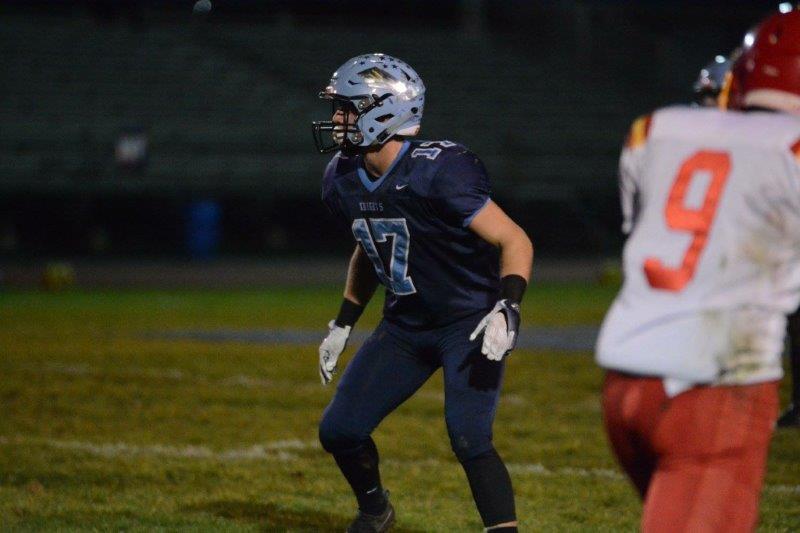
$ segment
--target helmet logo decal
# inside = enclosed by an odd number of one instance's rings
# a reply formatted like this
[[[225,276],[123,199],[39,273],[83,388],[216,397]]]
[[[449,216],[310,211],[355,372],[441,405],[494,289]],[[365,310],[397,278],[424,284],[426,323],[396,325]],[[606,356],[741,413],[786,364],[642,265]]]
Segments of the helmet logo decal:
[[[364,79],[364,81],[370,85],[384,84],[390,82],[395,82],[398,80],[387,72],[376,67],[372,67],[357,74]]]

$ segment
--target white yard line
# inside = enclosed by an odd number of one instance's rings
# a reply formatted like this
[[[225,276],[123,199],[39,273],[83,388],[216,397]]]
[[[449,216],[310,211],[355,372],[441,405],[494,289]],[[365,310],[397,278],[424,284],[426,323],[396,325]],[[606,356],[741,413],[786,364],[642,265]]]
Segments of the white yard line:
[[[31,371],[41,371],[68,376],[89,376],[91,377],[111,375],[128,378],[165,379],[177,381],[184,380],[187,376],[184,371],[174,368],[142,368],[128,369],[124,368],[104,369],[81,364],[74,365],[70,365],[55,363],[50,363],[41,367],[25,369]],[[195,379],[204,379],[198,375]],[[192,375],[188,377],[192,380]]]
[[[225,462],[263,460],[283,462],[301,461],[303,458],[292,452],[315,450],[321,451],[318,441],[306,441],[294,439],[272,441],[243,447],[216,451],[210,447],[203,445],[178,446],[158,444],[140,445],[121,442],[100,444],[82,441],[26,437],[12,437],[0,436],[0,445],[38,445],[61,450],[73,451],[106,458],[135,457],[162,457],[184,459],[201,459]],[[617,481],[625,481],[625,477],[621,472],[614,469],[569,467],[550,468],[540,463],[507,463],[510,474],[521,476],[586,478],[600,478]],[[449,461],[433,458],[421,460],[406,460],[386,459],[381,462],[390,467],[451,467],[455,465],[455,460]],[[800,494],[800,485],[765,485],[764,492],[784,494]]]
[[[265,459],[269,460],[290,461],[298,458],[292,451],[300,451],[320,447],[316,442],[306,442],[298,440],[280,440],[238,448],[216,451],[205,445],[176,446],[159,444],[142,445],[120,442],[98,444],[84,441],[21,437],[0,437],[0,444],[25,445],[39,445],[61,450],[75,451],[106,458],[133,457],[161,457],[191,459],[204,459],[222,461],[257,460]]]
[[[111,376],[139,379],[167,379],[167,380],[245,388],[250,389],[286,389],[298,392],[324,392],[323,388],[319,386],[315,376],[309,378],[309,382],[301,384],[288,380],[277,380],[244,374],[238,374],[225,377],[212,379],[206,376],[190,373],[174,368],[124,368],[106,369],[84,365],[66,365],[56,363],[44,365],[43,369],[47,372],[68,376],[90,376],[94,377]],[[411,398],[419,398],[430,401],[444,402],[444,392],[440,390],[420,390]],[[527,404],[526,400],[520,395],[512,393],[503,393],[501,397],[501,403],[507,405],[522,406]]]

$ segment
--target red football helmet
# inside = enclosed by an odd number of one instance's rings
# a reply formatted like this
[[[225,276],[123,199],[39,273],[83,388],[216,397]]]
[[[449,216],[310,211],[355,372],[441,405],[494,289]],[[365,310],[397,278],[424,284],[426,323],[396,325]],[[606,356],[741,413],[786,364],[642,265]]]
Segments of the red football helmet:
[[[800,10],[782,6],[780,11],[769,16],[754,29],[746,34],[742,48],[732,67],[727,95],[723,94],[729,108],[740,109],[751,107],[760,107],[800,113]]]

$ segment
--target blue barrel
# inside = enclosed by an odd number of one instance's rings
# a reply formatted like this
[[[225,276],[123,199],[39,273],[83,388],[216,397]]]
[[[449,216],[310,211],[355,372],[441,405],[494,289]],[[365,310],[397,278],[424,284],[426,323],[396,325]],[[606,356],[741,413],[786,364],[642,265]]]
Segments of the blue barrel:
[[[187,250],[193,259],[210,259],[215,256],[219,248],[220,236],[221,207],[215,199],[193,201],[189,206],[187,220]]]

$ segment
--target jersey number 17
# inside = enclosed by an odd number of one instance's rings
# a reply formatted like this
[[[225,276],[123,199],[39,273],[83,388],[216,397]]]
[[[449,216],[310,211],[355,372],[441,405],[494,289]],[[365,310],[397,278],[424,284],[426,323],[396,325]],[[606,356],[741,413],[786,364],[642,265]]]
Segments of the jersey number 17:
[[[412,279],[408,276],[408,260],[410,245],[410,235],[405,218],[380,218],[368,219],[360,218],[354,220],[352,224],[352,230],[355,237],[361,244],[365,252],[373,264],[377,275],[382,284],[399,296],[417,293]],[[375,243],[385,243],[390,235],[392,239],[391,257],[389,261],[389,275]]]

